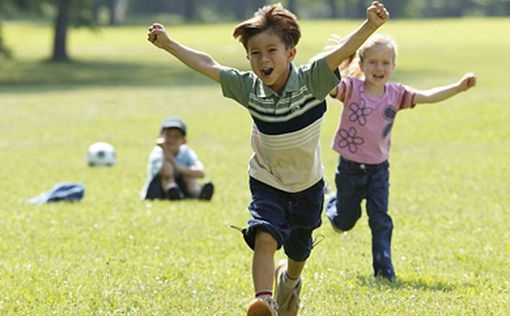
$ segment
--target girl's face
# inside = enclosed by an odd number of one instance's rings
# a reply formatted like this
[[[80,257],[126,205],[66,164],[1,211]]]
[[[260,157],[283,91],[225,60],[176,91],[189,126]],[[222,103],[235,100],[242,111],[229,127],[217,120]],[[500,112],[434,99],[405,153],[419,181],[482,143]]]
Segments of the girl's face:
[[[372,87],[383,88],[385,84],[389,81],[391,75],[395,67],[394,58],[395,60],[394,51],[390,48],[383,45],[377,45],[366,50],[362,61],[360,61],[360,68],[363,72],[365,76],[365,80],[366,84]]]
[[[247,41],[247,57],[250,62],[251,68],[257,76],[267,86],[276,92],[281,94],[286,84],[290,71],[290,62],[294,59],[296,52],[295,48],[287,49],[280,37],[273,32],[269,30],[253,36]]]

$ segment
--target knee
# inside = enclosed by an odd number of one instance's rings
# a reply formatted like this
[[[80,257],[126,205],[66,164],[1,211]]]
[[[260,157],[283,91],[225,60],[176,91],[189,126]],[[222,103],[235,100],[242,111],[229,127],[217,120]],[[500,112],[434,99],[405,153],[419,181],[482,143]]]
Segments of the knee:
[[[159,173],[161,177],[165,179],[172,178],[174,177],[174,169],[172,165],[168,163],[164,162],[160,169]]]
[[[348,231],[352,229],[355,225],[357,221],[359,218],[359,216],[346,216],[346,214],[342,214],[338,215],[338,214],[335,216],[328,216],[329,219],[335,230],[340,231]]]
[[[352,229],[355,225],[357,220],[349,221],[342,220],[338,220],[334,222],[334,224],[335,228],[340,231],[348,231]]]
[[[276,251],[278,245],[277,242],[274,237],[270,234],[264,231],[257,231],[255,238],[255,250],[259,250]]]
[[[388,214],[383,212],[378,212],[380,213],[372,214],[373,215],[369,217],[369,225],[372,230],[390,230],[390,232],[393,228],[393,223],[391,218]]]

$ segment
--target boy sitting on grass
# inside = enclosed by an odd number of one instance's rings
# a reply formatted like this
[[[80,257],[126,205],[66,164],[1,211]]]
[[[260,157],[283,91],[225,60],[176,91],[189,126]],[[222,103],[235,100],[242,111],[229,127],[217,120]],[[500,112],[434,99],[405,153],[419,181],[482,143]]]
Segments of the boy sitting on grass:
[[[159,199],[178,200],[186,198],[196,198],[202,200],[211,200],[214,189],[212,182],[206,182],[201,186],[197,180],[204,177],[204,166],[195,153],[190,147],[186,145],[186,125],[181,119],[174,117],[168,117],[161,123],[160,134],[156,141],[156,145],[153,149],[149,156],[147,169],[148,175],[147,183],[141,193],[141,199]]]

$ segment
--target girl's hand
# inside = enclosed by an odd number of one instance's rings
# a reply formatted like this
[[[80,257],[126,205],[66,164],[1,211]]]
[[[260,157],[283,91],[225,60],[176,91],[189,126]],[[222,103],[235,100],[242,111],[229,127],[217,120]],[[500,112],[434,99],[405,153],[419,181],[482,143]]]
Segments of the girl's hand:
[[[161,48],[166,44],[170,42],[170,38],[169,38],[163,25],[158,23],[154,23],[149,27],[147,35],[149,41],[155,45],[156,47]]]
[[[368,21],[372,23],[376,26],[379,27],[386,22],[389,18],[389,13],[384,6],[384,5],[376,1],[374,1],[367,9],[367,17]]]
[[[474,73],[470,72],[470,73],[465,74],[459,82],[458,84],[460,91],[463,91],[467,90],[476,85],[476,77]]]

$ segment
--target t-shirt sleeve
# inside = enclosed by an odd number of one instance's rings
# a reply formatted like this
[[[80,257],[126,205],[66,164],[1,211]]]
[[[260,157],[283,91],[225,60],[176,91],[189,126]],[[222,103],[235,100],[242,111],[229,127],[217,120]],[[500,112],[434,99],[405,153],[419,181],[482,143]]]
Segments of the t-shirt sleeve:
[[[248,72],[243,72],[236,69],[235,68],[223,67],[220,72],[220,82],[222,90],[223,96],[234,100],[246,107],[248,107],[249,93],[254,82],[252,75]]]
[[[157,146],[155,146],[151,152],[148,159],[147,168],[147,175],[149,178],[153,178],[158,174],[163,162],[163,151],[161,147]]]
[[[335,94],[336,92],[335,98],[339,100],[344,103],[345,103],[346,99],[348,99],[352,92],[352,80],[349,79],[351,78],[346,77],[342,79],[342,81],[336,86],[335,90],[336,88]]]
[[[306,78],[307,85],[310,91],[315,98],[322,100],[331,92],[340,81],[341,76],[338,70],[332,71],[330,70],[324,57],[321,59],[317,60],[308,65],[302,66],[303,74]]]
[[[414,102],[414,97],[416,93],[416,91],[412,88],[402,84],[400,84],[399,86],[400,92],[399,96],[400,95],[398,103],[398,108],[399,110],[411,108],[414,108],[416,104]]]
[[[199,160],[198,156],[190,147],[186,146],[182,146],[177,157],[177,163],[187,167],[199,166],[199,167],[203,166],[202,162]]]

